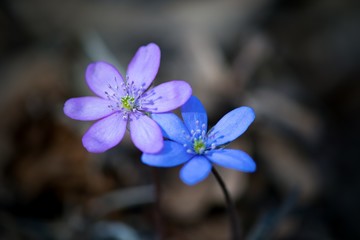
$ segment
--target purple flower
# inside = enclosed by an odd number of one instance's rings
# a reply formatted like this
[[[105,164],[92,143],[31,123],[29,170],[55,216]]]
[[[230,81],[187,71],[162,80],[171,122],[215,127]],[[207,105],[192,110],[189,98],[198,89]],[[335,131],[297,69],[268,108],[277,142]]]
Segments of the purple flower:
[[[149,117],[150,113],[163,113],[176,109],[185,103],[191,95],[192,90],[189,84],[183,81],[176,80],[161,84],[149,90],[147,90],[153,81],[158,71],[160,63],[160,49],[156,44],[151,43],[146,46],[140,47],[128,66],[126,78],[125,80],[113,65],[105,62],[96,62],[89,65],[86,71],[86,81],[89,87],[97,96],[91,96],[74,98],[67,100],[64,107],[64,111],[66,115],[73,119],[86,121],[97,120],[87,131],[83,137],[82,141],[85,148],[90,152],[98,153],[103,152],[117,145],[122,139],[125,133],[128,122],[131,138],[137,148],[146,153],[154,153],[158,152],[162,149],[164,144],[160,127]]]
[[[243,107],[237,108],[228,113],[207,133],[207,114],[202,104],[196,97],[192,96],[181,108],[181,112],[184,123],[173,113],[157,114],[153,114],[153,119],[159,124],[162,129],[164,137],[168,139],[164,143],[164,147],[158,154],[150,154],[144,153],[142,156],[142,162],[149,165],[159,167],[171,167],[186,163],[182,168],[180,172],[180,177],[182,181],[189,185],[195,184],[206,178],[211,170],[213,162],[221,166],[245,172],[252,172],[256,170],[256,165],[250,156],[246,153],[240,150],[228,149],[224,149],[225,145],[234,140],[246,131],[250,124],[254,121],[255,117],[254,111],[248,107]]]

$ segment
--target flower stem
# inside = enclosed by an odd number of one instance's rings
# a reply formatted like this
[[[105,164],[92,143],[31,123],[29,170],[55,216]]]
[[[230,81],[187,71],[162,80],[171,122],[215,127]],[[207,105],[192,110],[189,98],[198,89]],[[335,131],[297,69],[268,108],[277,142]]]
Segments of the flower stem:
[[[231,226],[232,240],[237,240],[241,239],[241,235],[240,231],[238,214],[237,214],[235,206],[225,185],[225,184],[217,170],[213,167],[212,168],[212,172],[220,186],[225,197],[226,202],[228,210],[229,218]]]
[[[160,204],[161,198],[161,184],[160,182],[158,169],[154,168],[152,168],[152,172],[155,188],[155,203],[154,208],[155,206],[154,213],[154,217],[155,227],[157,234],[157,240],[163,240],[164,238],[164,229],[161,211],[161,202]]]

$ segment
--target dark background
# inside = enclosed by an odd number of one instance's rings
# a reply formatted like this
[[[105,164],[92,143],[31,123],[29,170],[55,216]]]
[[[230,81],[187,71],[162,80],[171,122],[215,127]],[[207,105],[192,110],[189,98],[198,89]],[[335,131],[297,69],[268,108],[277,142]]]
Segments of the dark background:
[[[208,1],[196,0],[173,1],[123,0],[1,0],[0,6],[0,239],[122,239],[126,240],[155,239],[160,229],[164,239],[183,240],[220,240],[229,238],[228,221],[223,197],[212,175],[194,187],[185,186],[178,178],[179,168],[165,169],[153,169],[140,163],[140,153],[131,143],[128,136],[115,148],[103,154],[88,154],[81,144],[81,136],[91,124],[68,119],[62,112],[63,104],[68,98],[91,94],[84,81],[84,71],[91,61],[106,60],[117,66],[123,73],[137,48],[150,42],[156,42],[162,50],[161,66],[155,84],[174,79],[184,79],[192,85],[194,94],[202,100],[208,112],[210,125],[214,124],[228,111],[242,105],[253,106],[257,115],[256,120],[245,134],[229,147],[246,150],[256,160],[258,171],[250,175],[218,167],[238,207],[244,239],[360,239],[360,206],[360,140],[360,8],[358,1],[326,0],[237,0]],[[154,203],[154,178],[161,183],[160,213]]]

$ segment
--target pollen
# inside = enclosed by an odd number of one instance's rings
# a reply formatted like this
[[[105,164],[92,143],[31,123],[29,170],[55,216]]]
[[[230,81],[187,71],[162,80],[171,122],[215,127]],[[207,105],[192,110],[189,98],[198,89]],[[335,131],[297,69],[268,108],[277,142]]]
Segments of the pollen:
[[[123,108],[129,111],[131,111],[135,106],[135,98],[131,96],[127,95],[123,97],[121,97],[121,103]]]
[[[205,149],[206,151],[206,146],[205,142],[201,139],[194,139],[193,143],[193,147],[194,151],[198,154],[200,154],[204,153]]]

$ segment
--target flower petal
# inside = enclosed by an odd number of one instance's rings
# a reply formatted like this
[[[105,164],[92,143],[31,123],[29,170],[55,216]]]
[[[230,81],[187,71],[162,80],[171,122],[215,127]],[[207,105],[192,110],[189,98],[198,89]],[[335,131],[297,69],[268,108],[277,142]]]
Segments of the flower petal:
[[[164,137],[179,143],[184,144],[188,142],[188,138],[186,138],[190,135],[187,128],[186,128],[184,124],[176,114],[172,113],[165,113],[161,114],[153,114],[151,115],[152,119],[156,121],[160,127],[162,131],[162,133]]]
[[[194,130],[194,131],[198,129],[202,130],[207,131],[207,114],[205,109],[200,101],[197,97],[193,96],[191,96],[189,100],[182,106],[181,111],[182,116],[185,124],[189,130],[189,131]]]
[[[156,154],[143,154],[141,158],[142,162],[146,164],[151,166],[162,167],[171,167],[176,166],[185,162],[189,160],[193,155],[187,153],[185,148],[180,144],[172,141],[164,141],[164,146],[162,150],[158,153]]]
[[[139,88],[147,89],[155,78],[159,68],[160,64],[160,55],[161,55],[159,47],[153,43],[148,44],[148,45],[140,47],[129,64],[127,70],[127,77],[128,77],[127,81],[134,82],[134,85]]]
[[[64,113],[69,117],[73,119],[86,121],[97,120],[106,116],[110,115],[113,111],[109,106],[113,102],[97,97],[80,97],[78,98],[72,98],[66,101],[64,107]]]
[[[196,156],[187,163],[185,165],[180,171],[180,177],[184,183],[188,184],[189,185],[193,185],[205,179],[209,174],[211,170],[212,166],[211,164],[205,157],[201,156]]]
[[[246,153],[244,151],[231,149],[223,149],[219,150],[216,150],[212,151],[205,156],[211,161],[221,166],[245,172],[254,172],[256,169],[256,165],[252,158]]]
[[[109,95],[111,96],[114,94],[121,96],[124,95],[124,91],[121,85],[123,82],[123,78],[116,68],[112,65],[108,63],[104,62],[96,62],[91,64],[87,67],[86,74],[86,80],[89,87],[94,93],[103,98],[107,99]]]
[[[217,146],[225,144],[231,142],[245,132],[249,126],[255,119],[255,114],[252,108],[248,107],[241,107],[233,110],[220,119],[218,123],[211,129],[208,135],[209,139],[213,139],[213,141],[209,143],[213,143]]]
[[[127,122],[122,118],[122,113],[117,112],[100,120],[92,125],[88,130],[83,137],[82,141],[84,146],[89,152],[98,153],[104,152],[118,144],[122,139],[126,130],[126,126]]]
[[[136,147],[145,153],[156,153],[163,149],[163,137],[161,133],[161,129],[154,120],[145,115],[140,115],[138,116],[131,116],[130,125],[130,130],[131,138]]]
[[[154,113],[161,113],[171,111],[183,105],[190,97],[192,93],[192,90],[190,86],[187,82],[174,80],[169,82],[164,83],[157,86],[145,93],[142,98],[142,105],[143,110]]]

